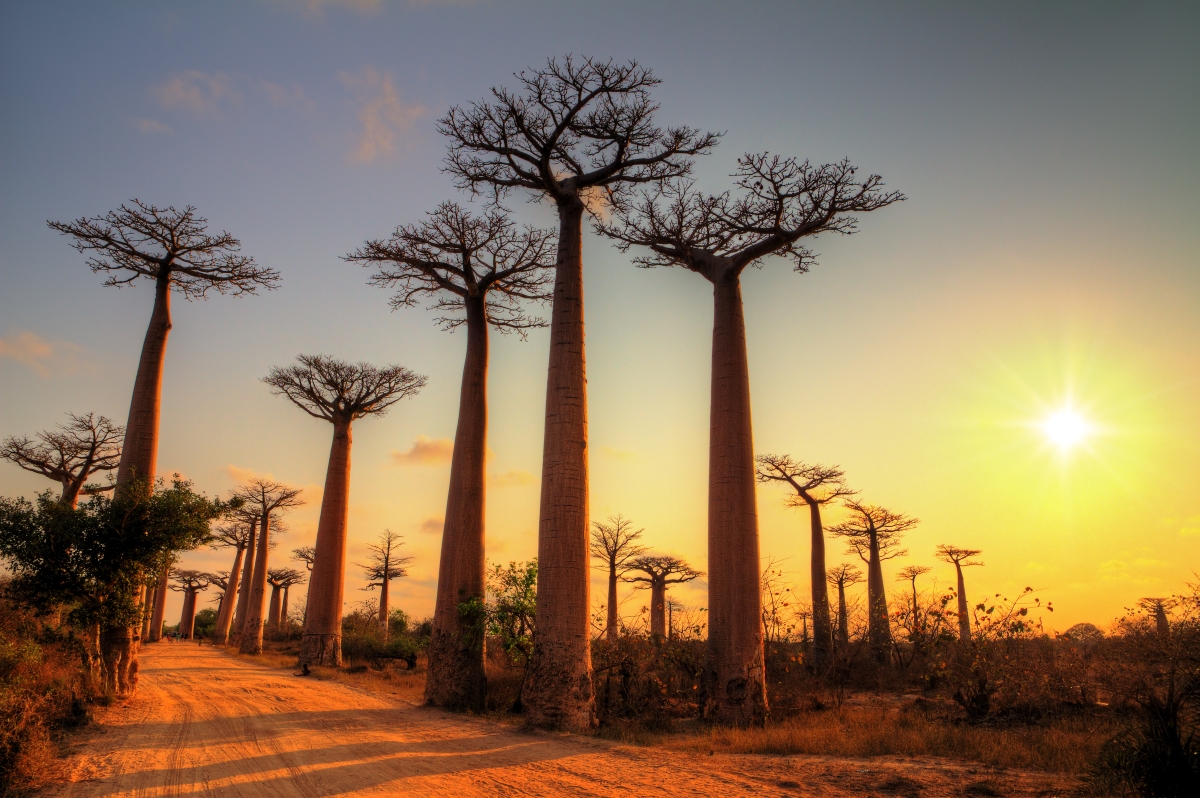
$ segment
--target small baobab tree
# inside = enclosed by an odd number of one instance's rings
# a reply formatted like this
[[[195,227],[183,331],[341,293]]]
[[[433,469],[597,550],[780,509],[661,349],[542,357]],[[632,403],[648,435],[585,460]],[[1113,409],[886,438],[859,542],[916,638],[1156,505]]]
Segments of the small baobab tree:
[[[170,577],[173,582],[170,589],[177,592],[182,592],[184,598],[178,634],[183,638],[191,639],[196,609],[196,594],[205,590],[210,584],[209,575],[196,570],[188,570],[172,569]]]
[[[849,644],[848,617],[846,595],[846,587],[864,581],[864,577],[855,565],[842,563],[828,570],[827,580],[830,585],[836,587],[838,595],[838,605],[836,625],[835,643],[838,650],[844,653]]]
[[[341,665],[341,614],[344,593],[353,421],[368,415],[381,415],[402,398],[416,393],[424,386],[426,378],[400,366],[375,367],[365,363],[352,364],[326,356],[300,355],[297,365],[273,368],[264,380],[276,394],[284,396],[311,416],[331,423],[334,431],[320,513],[300,660],[301,664]]]
[[[245,623],[248,598],[254,570],[258,537],[259,514],[255,508],[242,505],[234,512],[234,516],[238,521],[247,525],[249,530],[246,553],[242,566],[231,623],[231,627],[226,639],[230,641],[239,639]]]
[[[909,582],[911,589],[911,600],[909,624],[911,640],[915,653],[920,651],[923,645],[925,624],[922,618],[916,581],[919,577],[930,572],[930,568],[924,566],[910,565],[900,570],[894,578],[899,582]]]
[[[275,579],[282,590],[282,595],[277,618],[270,621],[278,630],[288,630],[289,591],[291,586],[303,583],[307,579],[307,575],[295,569],[284,568],[282,569],[274,569]]]
[[[389,634],[389,625],[390,605],[389,601],[390,583],[393,579],[405,577],[408,573],[407,567],[412,563],[413,558],[409,556],[401,556],[398,551],[403,544],[403,536],[386,529],[380,535],[377,543],[366,545],[370,555],[370,563],[356,565],[363,570],[368,581],[363,590],[380,589],[379,604],[379,620],[383,639],[387,641]]]
[[[315,556],[315,546],[304,546],[292,550],[291,560],[304,563],[307,572],[311,577]],[[303,619],[307,620],[307,605],[308,593],[306,593],[306,601]]]
[[[853,234],[858,222],[853,214],[874,211],[904,198],[897,192],[885,192],[878,174],[858,180],[856,168],[847,161],[820,166],[763,153],[743,155],[734,174],[736,193],[709,195],[678,179],[629,203],[617,200],[612,220],[598,226],[624,250],[636,246],[650,252],[634,259],[642,267],[679,266],[699,274],[713,285],[713,320],[709,465],[709,646],[705,677],[704,716],[739,724],[760,722],[767,712],[759,597],[759,553],[748,361],[740,278],[745,269],[773,255],[791,259],[797,272],[808,271],[815,257],[800,241],[824,233]]]
[[[1155,598],[1143,598],[1138,601],[1138,606],[1154,618],[1157,635],[1164,640],[1168,640],[1170,636],[1170,623],[1168,615],[1168,611],[1176,606],[1178,602],[1173,598]]]
[[[666,592],[668,584],[679,584],[689,582],[704,575],[690,567],[682,560],[671,556],[643,555],[629,561],[623,581],[644,585],[651,590],[650,613],[650,625],[651,639],[657,642],[665,638],[667,633],[666,614]]]
[[[485,696],[483,621],[477,615],[485,599],[485,458],[487,434],[487,376],[489,357],[489,327],[525,336],[529,328],[545,326],[543,320],[525,315],[524,303],[549,301],[555,239],[550,231],[518,227],[497,209],[476,217],[449,201],[433,211],[423,223],[398,227],[388,240],[372,240],[345,259],[376,269],[370,280],[373,285],[397,290],[390,302],[394,309],[415,305],[429,297],[444,329],[466,326],[467,343],[443,532],[433,627],[429,647],[425,701],[442,707],[482,710]],[[475,613],[460,611],[464,605],[477,608]]]
[[[539,524],[537,630],[530,665],[530,690],[524,702],[530,724],[559,728],[589,728],[595,723],[589,636],[589,541],[587,430],[582,253],[582,219],[589,202],[614,201],[633,187],[687,175],[695,155],[709,151],[718,137],[686,127],[660,128],[653,119],[658,107],[649,92],[660,80],[639,64],[570,57],[549,59],[545,66],[515,75],[519,88],[493,87],[490,99],[451,108],[437,127],[449,140],[447,168],[460,188],[488,196],[497,205],[511,190],[522,189],[556,204],[559,227],[552,312]]]
[[[605,634],[609,642],[616,642],[619,635],[617,589],[618,579],[628,570],[633,559],[645,553],[647,549],[638,542],[645,530],[632,528],[632,522],[619,514],[609,518],[607,523],[593,522],[590,550],[592,557],[601,561],[603,568],[607,571],[608,581]]]
[[[252,536],[252,525],[239,518],[234,519],[215,530],[214,540],[209,546],[215,549],[226,548],[235,548],[235,557],[228,578],[228,584],[221,585],[222,595],[218,610],[212,641],[214,645],[224,644],[228,638],[240,584],[243,561]]]
[[[848,544],[847,553],[854,553],[868,566],[868,643],[877,661],[886,663],[892,646],[892,640],[882,568],[882,561],[906,555],[908,551],[900,547],[903,533],[915,527],[920,521],[879,506],[849,500],[843,504],[852,514],[851,518],[830,528],[832,534],[846,539]]]
[[[959,636],[960,641],[969,642],[971,638],[969,611],[969,606],[966,595],[964,579],[962,569],[966,567],[983,565],[983,561],[976,561],[971,559],[981,554],[981,550],[971,550],[943,544],[936,549],[936,556],[942,561],[953,564],[956,568],[957,586],[957,604],[958,610]]]
[[[265,616],[271,541],[271,524],[273,516],[306,503],[300,497],[301,489],[291,487],[267,478],[256,477],[234,491],[235,496],[244,502],[243,507],[258,514],[258,533],[253,570],[247,593],[245,620],[240,633],[239,652],[249,654],[260,654],[262,649],[264,627],[269,616]]]
[[[825,543],[821,512],[821,507],[834,501],[855,494],[846,484],[844,472],[836,466],[813,465],[793,460],[790,456],[765,454],[756,457],[758,482],[781,482],[790,486],[796,493],[787,500],[789,507],[807,507],[810,517],[810,568],[813,639],[813,663],[818,672],[823,672],[832,664],[833,650],[833,632],[830,616],[826,572]]]
[[[42,475],[59,483],[62,490],[60,501],[71,508],[75,507],[87,481],[91,475],[116,470],[120,459],[124,428],[111,422],[108,418],[90,413],[86,415],[69,414],[69,422],[52,431],[46,430],[36,433],[34,440],[27,436],[6,438],[0,446],[0,459],[5,459],[25,470]],[[109,487],[96,488],[104,491]]]

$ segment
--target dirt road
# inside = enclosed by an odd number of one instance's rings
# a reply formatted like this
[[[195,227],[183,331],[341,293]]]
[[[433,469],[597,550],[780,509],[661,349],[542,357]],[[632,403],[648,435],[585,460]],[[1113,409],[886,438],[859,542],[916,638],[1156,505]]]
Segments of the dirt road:
[[[621,795],[774,795],[839,796],[885,794],[907,796],[1056,795],[1046,777],[907,758],[856,760],[804,757],[708,755],[622,745],[585,737],[522,732],[511,727],[380,698],[362,690],[250,664],[205,646],[157,644],[144,649],[138,697],[100,712],[96,726],[82,734],[64,765],[63,781],[45,791],[44,795],[77,798],[105,796],[331,796],[335,795],[478,796]]]

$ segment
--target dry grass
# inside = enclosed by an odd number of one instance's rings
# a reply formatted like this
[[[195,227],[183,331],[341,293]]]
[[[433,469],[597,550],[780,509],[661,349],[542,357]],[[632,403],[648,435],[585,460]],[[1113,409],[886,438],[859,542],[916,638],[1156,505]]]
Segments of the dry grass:
[[[894,755],[923,756],[973,761],[988,765],[1066,773],[1082,773],[1114,729],[1109,722],[1088,718],[1063,718],[1044,725],[1000,728],[967,725],[913,711],[897,710],[884,707],[845,707],[839,711],[809,712],[759,729],[708,728],[694,734],[664,738],[662,744],[670,748],[750,754],[804,754],[855,757]]]

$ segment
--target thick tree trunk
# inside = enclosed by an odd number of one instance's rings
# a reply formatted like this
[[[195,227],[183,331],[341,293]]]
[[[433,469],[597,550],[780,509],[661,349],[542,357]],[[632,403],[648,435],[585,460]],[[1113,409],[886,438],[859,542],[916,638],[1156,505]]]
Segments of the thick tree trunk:
[[[241,571],[245,554],[245,549],[239,546],[236,551],[234,563],[230,572],[228,584],[220,606],[213,636],[213,645],[223,645],[228,641],[233,618],[233,612],[239,598],[239,590],[241,582]]]
[[[877,538],[873,531],[870,536],[869,549],[868,578],[868,638],[873,655],[880,664],[886,663],[890,657],[892,642],[886,596]]]
[[[189,589],[184,592],[184,599],[178,634],[183,639],[191,639],[194,625],[196,592]]]
[[[153,613],[157,605],[156,597],[157,591],[157,583],[147,587],[143,606],[141,630],[140,631],[140,640],[144,642],[149,640],[149,635]]]
[[[970,642],[971,636],[968,602],[966,596],[964,579],[961,567],[956,561],[958,601],[959,629],[959,638],[961,642]]]
[[[657,642],[666,637],[666,614],[665,583],[656,579],[651,581],[650,633],[652,641]]]
[[[703,716],[717,721],[739,725],[763,723],[767,713],[763,651],[759,554],[748,364],[742,303],[738,275],[720,275],[714,282],[714,322],[712,355],[708,513],[709,635],[704,677]]]
[[[838,624],[837,639],[843,656],[849,644],[848,627],[848,616],[844,583],[838,582]]]
[[[277,631],[279,626],[279,619],[281,604],[281,587],[272,584],[270,596],[269,606],[266,623],[267,629],[273,632]]]
[[[243,631],[246,615],[248,598],[255,566],[258,518],[251,520],[251,527],[247,545],[245,559],[240,576],[240,585],[237,597],[237,603],[232,619],[231,631],[227,636],[227,640],[237,640]]]
[[[105,690],[117,694],[124,694],[132,691],[137,685],[137,664],[134,656],[132,635],[130,627],[107,627],[102,634],[100,642],[104,666]]]
[[[1162,602],[1156,602],[1155,611],[1156,631],[1160,638],[1164,640],[1169,640],[1170,636],[1170,625],[1169,620]],[[962,593],[962,578],[960,569],[960,596]]]
[[[582,253],[582,202],[575,196],[558,202],[560,224],[551,327],[539,523],[536,632],[523,703],[530,724],[566,730],[588,730],[595,725],[595,704],[590,655],[589,620],[590,603],[587,420]]]
[[[313,568],[310,580],[308,608],[300,652],[301,664],[337,666],[341,665],[341,626],[345,573],[352,438],[350,419],[336,419],[334,423],[334,432],[319,520]]]
[[[425,694],[426,703],[453,709],[483,711],[486,694],[486,678],[484,670],[484,634],[482,610],[485,586],[485,458],[487,434],[487,374],[489,354],[488,331],[483,297],[467,302],[467,349],[460,393],[460,402],[446,510],[432,635],[428,649],[428,672]],[[460,611],[460,607],[474,602],[478,605],[469,612]]]
[[[59,501],[72,509],[77,509],[78,498],[85,483],[87,474],[87,469],[85,466],[80,472],[77,478],[63,483],[63,491]]]
[[[163,627],[165,619],[165,608],[169,583],[170,564],[168,563],[159,575],[156,590],[154,606],[148,640],[153,643],[161,640]]]
[[[170,310],[170,272],[164,269],[164,274],[157,280],[152,316],[145,336],[133,392],[117,476],[117,484],[123,484],[134,478],[154,480],[156,468],[162,375],[168,336],[172,326]]]
[[[616,643],[619,635],[617,608],[617,569],[615,563],[610,563],[608,582],[607,617],[606,636],[609,643]]]
[[[813,622],[813,662],[817,672],[823,672],[832,664],[833,644],[826,577],[825,546],[820,506],[816,501],[808,501],[810,513],[811,531],[810,573]]]
[[[266,594],[269,554],[270,512],[264,512],[259,520],[259,532],[253,572],[247,595],[245,619],[239,642],[239,652],[245,654],[260,654],[262,650],[263,636],[267,594]]]
[[[288,606],[290,586],[286,586],[283,590],[282,598],[278,618],[276,622],[278,629],[285,631],[288,629]]]

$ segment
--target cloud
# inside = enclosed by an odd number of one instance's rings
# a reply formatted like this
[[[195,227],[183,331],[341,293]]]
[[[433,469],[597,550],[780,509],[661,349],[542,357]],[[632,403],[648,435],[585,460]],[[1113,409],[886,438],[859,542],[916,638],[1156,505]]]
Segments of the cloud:
[[[195,70],[189,70],[179,75],[175,76],[154,90],[163,108],[169,110],[181,110],[197,116],[211,115],[219,112],[222,106],[241,105],[242,95],[235,89],[229,76],[223,73],[208,74]]]
[[[171,127],[152,119],[144,118],[136,121],[140,131],[144,134],[167,133],[173,132]]]
[[[1179,530],[1179,535],[1183,537],[1200,537],[1200,516],[1195,516],[1186,520]]]
[[[420,532],[430,534],[441,534],[444,526],[444,518],[440,516],[432,516],[426,518],[419,524],[418,528]]]
[[[489,477],[489,483],[491,487],[498,488],[533,485],[538,483],[538,479],[531,473],[521,470],[512,470],[507,472]]]
[[[370,162],[378,158],[392,155],[395,151],[397,134],[411,127],[412,122],[426,113],[426,109],[419,105],[405,105],[401,100],[390,73],[381,73],[371,67],[366,67],[359,76],[341,72],[340,76],[344,85],[352,91],[358,104],[357,117],[362,126],[362,132],[355,147],[349,154],[351,159],[360,163]]]
[[[0,337],[0,359],[9,358],[30,368],[41,377],[62,376],[73,374],[82,371],[93,371],[94,367],[85,360],[86,350],[76,344],[64,340],[49,341],[30,331],[13,330]]]
[[[404,465],[432,465],[450,461],[453,453],[453,440],[446,438],[432,439],[422,435],[418,435],[415,441],[407,451],[403,452],[392,450],[390,454],[396,463]]]
[[[276,0],[277,3],[293,10],[298,10],[311,14],[319,15],[327,8],[338,8],[365,13],[374,13],[382,9],[384,0]]]
[[[606,456],[614,459],[628,461],[636,458],[637,454],[634,450],[622,450],[606,446],[602,446],[599,451]]]

